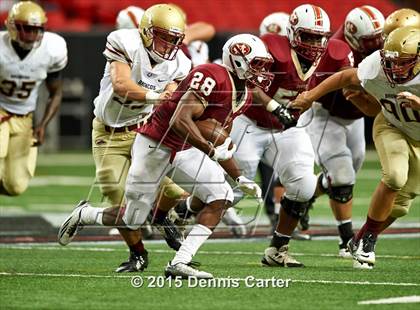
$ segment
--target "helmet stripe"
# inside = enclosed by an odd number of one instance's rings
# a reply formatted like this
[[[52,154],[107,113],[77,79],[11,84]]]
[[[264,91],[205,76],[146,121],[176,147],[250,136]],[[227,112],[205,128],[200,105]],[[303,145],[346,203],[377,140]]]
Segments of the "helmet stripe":
[[[135,27],[138,28],[139,26],[138,22],[134,14],[131,10],[127,10],[127,14]]]
[[[363,6],[359,8],[370,18],[370,19],[373,25],[375,30],[379,29],[381,26],[377,19],[376,20],[375,15],[373,11],[367,6]]]
[[[312,5],[311,5],[314,11],[315,17],[315,25],[318,26],[322,27],[323,25],[322,12],[320,8],[320,7]]]

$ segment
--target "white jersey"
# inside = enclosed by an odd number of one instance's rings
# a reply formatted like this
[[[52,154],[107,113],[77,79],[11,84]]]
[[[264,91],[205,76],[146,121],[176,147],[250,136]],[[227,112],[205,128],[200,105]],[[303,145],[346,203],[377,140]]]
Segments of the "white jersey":
[[[188,46],[188,50],[191,56],[191,59],[193,67],[204,64],[209,63],[209,48],[206,42],[198,40],[191,42]]]
[[[48,73],[50,73],[62,70],[67,65],[67,49],[65,40],[60,36],[54,33],[45,32],[42,40],[40,44],[37,48],[33,48],[22,61],[11,44],[11,40],[7,31],[0,31],[0,108],[14,114],[25,115],[35,110],[40,85],[46,78]]]
[[[173,61],[166,61],[157,64],[152,67],[149,56],[137,29],[121,29],[110,33],[107,38],[106,48],[103,53],[108,61],[106,65],[104,74],[100,84],[100,90],[99,94],[94,101],[95,107],[94,114],[99,120],[109,126],[116,127],[121,127],[135,124],[147,118],[153,109],[152,105],[127,99],[120,96],[114,92],[110,74],[110,62],[116,61],[128,64],[131,68],[131,79],[144,88],[160,93],[164,91],[165,87],[172,81],[182,80],[187,75],[191,68],[191,62],[180,49]]]
[[[362,86],[381,103],[383,114],[388,121],[403,132],[408,136],[416,141],[420,141],[420,112],[409,108],[405,108],[401,106],[403,100],[396,98],[398,93],[406,91],[420,97],[420,74],[413,79],[403,84],[396,84],[392,87],[385,74],[381,65],[381,60],[380,51],[376,51],[361,62],[358,67],[357,74]]]

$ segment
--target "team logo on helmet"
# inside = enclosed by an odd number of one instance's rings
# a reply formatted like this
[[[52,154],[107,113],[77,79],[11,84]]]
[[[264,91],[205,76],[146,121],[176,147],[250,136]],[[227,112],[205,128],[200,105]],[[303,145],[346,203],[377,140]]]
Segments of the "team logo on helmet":
[[[294,26],[295,25],[297,24],[299,20],[297,15],[298,14],[295,13],[291,14],[289,20],[290,24]]]
[[[267,32],[272,33],[280,33],[281,29],[280,25],[273,23],[272,23],[268,25],[267,26],[266,28]]]
[[[232,55],[239,56],[245,56],[251,53],[251,46],[245,43],[237,43],[230,46],[229,50]]]
[[[356,25],[351,22],[348,21],[346,24],[346,30],[351,34],[355,34],[357,32],[357,28]]]

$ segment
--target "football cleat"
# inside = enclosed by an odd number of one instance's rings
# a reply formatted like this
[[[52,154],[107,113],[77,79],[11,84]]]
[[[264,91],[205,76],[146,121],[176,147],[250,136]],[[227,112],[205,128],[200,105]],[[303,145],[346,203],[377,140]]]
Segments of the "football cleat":
[[[213,275],[210,273],[196,269],[190,264],[178,263],[174,265],[172,265],[170,261],[165,269],[165,277],[180,277],[183,279],[187,279],[190,277],[192,277],[200,279],[212,279]]]
[[[352,254],[353,258],[353,267],[359,269],[372,269],[375,263],[375,254],[374,249],[375,251],[376,238],[372,234],[368,232],[363,235],[362,239],[357,242],[353,239],[350,240],[348,244],[348,251]]]
[[[340,243],[339,246],[339,251],[338,256],[342,258],[349,259],[353,257],[352,254],[348,248],[348,247],[349,246],[344,243]]]
[[[88,206],[88,202],[82,199],[72,212],[66,219],[61,226],[58,233],[58,241],[60,245],[65,246],[71,242],[78,232],[83,226],[81,223],[81,212],[84,208]]]
[[[170,220],[168,216],[160,223],[154,222],[152,213],[150,213],[148,217],[148,219],[154,228],[155,226],[163,236],[168,246],[172,249],[176,251],[178,251],[181,246],[181,245],[184,240],[183,234],[179,231],[176,225]]]
[[[223,223],[225,223],[229,228],[233,235],[238,238],[245,237],[247,233],[246,225],[244,223],[241,217],[237,214],[235,209],[233,208],[228,208],[225,213],[222,219]]]
[[[118,273],[129,272],[140,272],[147,268],[148,264],[148,252],[145,250],[146,251],[138,256],[132,252],[130,252],[130,255],[128,261],[122,263],[122,264],[114,271]]]
[[[264,255],[261,262],[262,262],[263,266],[278,267],[304,267],[304,265],[293,258],[288,252],[288,245],[284,245],[278,249],[275,247],[269,247],[265,250]]]

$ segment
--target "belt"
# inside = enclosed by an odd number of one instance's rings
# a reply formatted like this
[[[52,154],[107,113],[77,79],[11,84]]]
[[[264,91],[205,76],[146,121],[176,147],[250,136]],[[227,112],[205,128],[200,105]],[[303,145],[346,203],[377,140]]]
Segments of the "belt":
[[[133,125],[121,127],[113,127],[105,125],[104,126],[105,131],[109,132],[110,133],[115,132],[113,133],[129,132],[135,129],[139,128],[140,124],[133,124]]]
[[[7,115],[0,115],[0,123],[4,122],[9,120],[10,118],[15,117],[21,118],[22,117],[26,117],[32,113],[33,112],[31,112],[27,114],[22,115],[13,113],[6,111],[5,110],[6,114]]]

